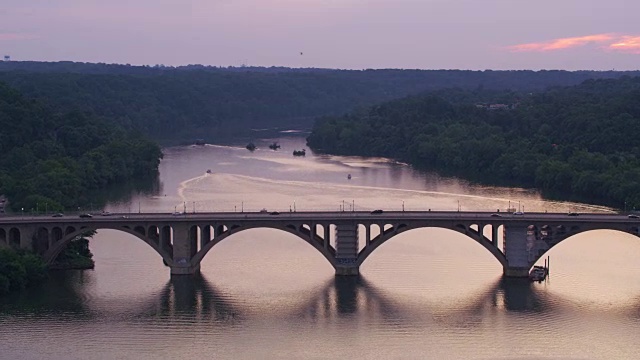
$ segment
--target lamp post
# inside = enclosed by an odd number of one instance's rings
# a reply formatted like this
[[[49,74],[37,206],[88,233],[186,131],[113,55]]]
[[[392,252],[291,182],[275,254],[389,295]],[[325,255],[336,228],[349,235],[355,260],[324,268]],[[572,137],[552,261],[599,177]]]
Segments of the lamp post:
[[[24,208],[23,207],[21,208],[22,218],[24,218]]]
[[[404,200],[402,202],[402,211],[404,212],[405,211]]]

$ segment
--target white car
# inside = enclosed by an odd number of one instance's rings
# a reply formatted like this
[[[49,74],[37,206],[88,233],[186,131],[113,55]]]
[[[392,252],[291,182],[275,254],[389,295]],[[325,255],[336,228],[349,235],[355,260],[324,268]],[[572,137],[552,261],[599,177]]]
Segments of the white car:
[[[521,215],[525,214],[521,211],[517,211],[512,214],[514,215]]]

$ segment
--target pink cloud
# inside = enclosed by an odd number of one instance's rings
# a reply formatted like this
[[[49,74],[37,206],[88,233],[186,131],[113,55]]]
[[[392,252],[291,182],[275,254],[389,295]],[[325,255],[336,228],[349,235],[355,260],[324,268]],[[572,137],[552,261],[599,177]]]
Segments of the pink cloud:
[[[38,37],[34,35],[30,34],[10,33],[0,33],[0,41],[9,41],[28,40],[37,39]]]
[[[616,41],[616,42],[609,45],[608,48],[610,50],[625,52],[637,54],[640,54],[640,36],[623,36]]]
[[[514,52],[541,52],[558,50],[583,46],[592,43],[609,43],[616,40],[616,36],[612,34],[598,34],[594,35],[591,35],[579,37],[561,38],[545,42],[531,43],[520,44],[507,47],[510,50]]]

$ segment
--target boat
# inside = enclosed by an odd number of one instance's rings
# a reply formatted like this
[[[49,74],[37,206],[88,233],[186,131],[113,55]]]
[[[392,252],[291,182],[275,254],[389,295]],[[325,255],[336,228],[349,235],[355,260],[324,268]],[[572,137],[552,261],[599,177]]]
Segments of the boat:
[[[209,169],[205,172],[208,174],[212,174],[212,171],[213,170]]]
[[[251,150],[249,151],[254,151],[256,148],[255,143],[254,145],[251,141],[250,143],[246,145],[246,149]]]
[[[347,178],[349,179],[347,180],[351,180],[352,176],[351,174],[348,174]]]
[[[194,145],[198,145],[202,146],[206,145],[206,143],[204,139],[196,139],[194,143],[196,144]]]
[[[276,150],[280,148],[280,145],[276,142],[275,142],[269,145],[269,149]]]
[[[530,272],[529,275],[529,279],[532,281],[536,281],[540,282],[546,279],[546,278],[548,274],[548,270],[546,267],[542,266],[534,266]]]
[[[304,149],[300,150],[294,150],[293,153],[294,156],[305,156],[306,154],[306,150]]]

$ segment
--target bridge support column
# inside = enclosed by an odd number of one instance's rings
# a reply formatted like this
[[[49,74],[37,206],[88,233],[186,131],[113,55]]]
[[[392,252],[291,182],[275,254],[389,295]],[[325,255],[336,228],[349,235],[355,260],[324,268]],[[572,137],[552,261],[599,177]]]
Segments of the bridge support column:
[[[507,260],[507,266],[503,267],[503,273],[505,277],[527,277],[532,264],[529,261],[529,243],[527,225],[521,224],[504,224],[504,242],[503,246],[505,255]]]
[[[336,237],[335,241],[336,245],[336,256],[337,264],[335,267],[335,276],[355,276],[359,275],[359,266],[357,260],[359,247],[358,234],[358,224],[336,224]]]
[[[171,275],[189,275],[198,274],[200,271],[200,263],[194,264],[192,260],[197,251],[197,233],[196,229],[189,228],[188,226],[179,225],[173,227],[173,261],[171,265]]]

